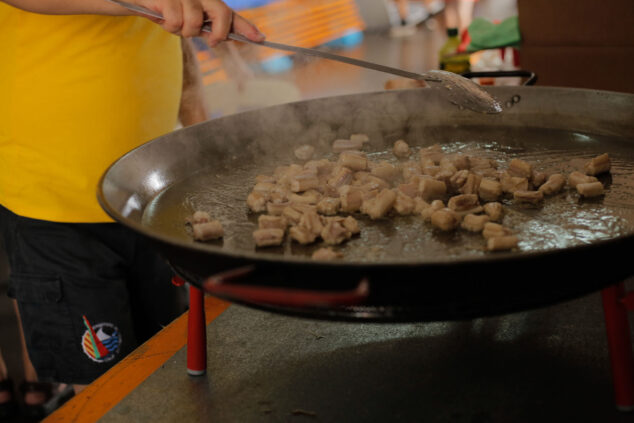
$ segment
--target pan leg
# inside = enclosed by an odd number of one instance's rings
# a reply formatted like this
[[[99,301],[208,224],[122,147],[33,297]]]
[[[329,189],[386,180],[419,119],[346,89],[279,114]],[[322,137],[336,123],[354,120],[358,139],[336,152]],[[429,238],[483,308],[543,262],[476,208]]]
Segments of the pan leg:
[[[608,346],[612,371],[616,406],[619,411],[634,411],[634,361],[627,312],[628,310],[624,282],[602,289],[602,297],[606,326]]]
[[[189,375],[194,376],[204,375],[206,372],[207,361],[206,352],[206,331],[204,301],[204,294],[202,290],[190,284],[189,290],[190,302],[188,317],[187,363],[187,371]]]

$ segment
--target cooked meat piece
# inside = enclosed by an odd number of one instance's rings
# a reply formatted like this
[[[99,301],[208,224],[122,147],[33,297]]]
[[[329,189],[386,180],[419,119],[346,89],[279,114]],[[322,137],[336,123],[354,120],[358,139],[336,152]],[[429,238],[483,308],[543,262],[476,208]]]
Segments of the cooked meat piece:
[[[611,168],[611,162],[607,152],[592,159],[584,166],[584,170],[587,175],[595,176],[602,173],[609,172]]]
[[[190,223],[193,224],[197,224],[209,222],[212,220],[210,214],[204,211],[195,211],[191,219]]]
[[[308,190],[301,194],[294,194],[289,195],[289,199],[291,203],[306,204],[316,205],[320,201],[322,197],[321,193],[315,190]]]
[[[500,182],[485,178],[483,178],[480,183],[478,191],[479,196],[482,200],[486,202],[491,201],[496,201],[502,194],[502,186]]]
[[[291,192],[286,188],[281,186],[276,186],[270,193],[268,196],[268,201],[272,202],[273,203],[283,203],[288,201],[288,198]]]
[[[328,180],[328,185],[334,188],[338,188],[344,185],[348,185],[352,181],[353,175],[353,171],[345,167],[341,166],[337,166],[337,167],[333,169],[331,176]]]
[[[359,150],[363,147],[363,142],[359,140],[336,139],[333,143],[333,152],[338,153],[348,150]]]
[[[435,179],[443,181],[447,186],[451,179],[457,171],[456,167],[449,163],[441,165],[438,172],[434,176]]]
[[[488,222],[484,224],[483,232],[482,233],[485,239],[496,237],[500,237],[509,235],[513,234],[511,230],[497,223]]]
[[[441,171],[441,167],[437,165],[432,161],[428,160],[421,163],[421,174],[426,175],[434,177]]]
[[[454,229],[460,224],[460,220],[456,213],[449,209],[446,208],[434,211],[431,215],[431,224],[435,227],[443,231],[449,231]]]
[[[470,169],[470,157],[466,155],[458,153],[448,156],[443,157],[440,161],[440,167],[446,164],[450,164],[458,170],[466,170]]]
[[[413,161],[410,161],[406,162],[401,165],[402,171],[402,175],[405,180],[410,180],[413,176],[417,176],[421,175],[421,168],[419,164],[417,162]]]
[[[518,159],[512,159],[509,165],[508,172],[511,176],[526,178],[527,180],[531,178],[533,173],[533,169],[531,164],[522,160]]]
[[[435,199],[439,199],[445,196],[446,192],[446,183],[432,179],[422,179],[419,185],[419,192],[423,200],[427,201]]]
[[[301,203],[289,203],[291,208],[303,214],[306,213],[317,213],[317,207],[316,205]]]
[[[497,202],[491,202],[484,205],[484,212],[489,216],[490,220],[496,222],[501,220],[503,216],[503,207],[501,203]]]
[[[393,181],[398,179],[401,173],[397,167],[385,161],[383,161],[371,167],[371,174],[383,180],[388,181]]]
[[[446,208],[445,207],[444,203],[440,200],[434,200],[428,207],[424,207],[421,211],[421,215],[424,221],[430,222],[432,214],[436,211]]]
[[[464,194],[477,194],[481,183],[482,177],[481,175],[474,173],[469,173],[468,177],[463,185],[458,191]]]
[[[419,156],[422,167],[426,161],[431,160],[434,164],[438,164],[444,156],[441,146],[438,144],[434,144],[434,145],[424,148],[419,151]]]
[[[345,151],[340,154],[338,163],[354,171],[365,171],[368,167],[368,162],[367,158],[365,154],[359,151],[349,150],[351,151]]]
[[[301,146],[295,149],[294,151],[295,157],[296,157],[300,160],[305,160],[303,161],[309,160],[311,159],[315,151],[314,147],[310,145],[301,145]]]
[[[529,188],[529,183],[527,177],[522,177],[512,176],[509,172],[504,172],[501,176],[500,180],[503,192],[507,193],[512,194],[516,191],[527,191]]]
[[[359,225],[357,220],[351,216],[347,216],[342,222],[342,224],[352,235],[356,235],[360,233],[360,230]]]
[[[309,161],[304,164],[304,169],[311,171],[318,176],[328,175],[334,169],[335,163],[330,161],[326,159],[322,159],[318,160],[313,160]]]
[[[251,192],[247,198],[247,204],[251,211],[257,213],[262,212],[266,210],[267,201],[267,197],[261,193],[257,192]]]
[[[446,206],[453,211],[461,211],[470,210],[478,206],[479,206],[478,197],[476,194],[462,194],[450,198]]]
[[[423,211],[422,210],[428,207],[430,207],[430,204],[418,197],[416,197],[412,200],[414,200],[414,214],[419,214]]]
[[[530,181],[535,189],[540,187],[547,181],[549,177],[547,173],[545,172],[540,172],[533,170],[533,172]]]
[[[463,219],[461,226],[464,229],[473,232],[480,232],[483,230],[484,226],[489,220],[489,216],[484,215],[467,214]]]
[[[351,232],[343,226],[343,222],[332,219],[328,219],[321,233],[321,237],[327,244],[334,245],[339,244],[343,242],[351,237]]]
[[[308,230],[316,236],[319,236],[323,228],[322,220],[318,214],[314,211],[304,213],[300,219],[298,226],[304,228]]]
[[[258,182],[253,188],[253,192],[258,192],[264,194],[268,196],[276,187],[277,186],[273,183],[267,182]]]
[[[399,184],[398,187],[398,191],[409,197],[414,198],[418,196],[418,194],[419,182],[416,181],[405,184]]]
[[[363,202],[362,194],[362,190],[357,187],[353,187],[349,185],[345,185],[339,189],[340,197],[340,211],[348,213],[358,212]]]
[[[498,165],[496,161],[491,159],[480,157],[475,157],[471,156],[469,161],[470,165],[470,170],[476,173],[481,173],[479,172],[487,171],[493,169],[493,170],[497,169]]]
[[[281,229],[285,230],[288,224],[286,218],[282,216],[260,215],[258,218],[258,229],[267,229],[274,228]]]
[[[270,175],[265,175],[261,174],[263,175],[257,175],[255,179],[255,182],[258,183],[262,182],[275,183],[276,181],[275,177],[274,177]]]
[[[317,205],[317,210],[320,214],[329,215],[334,215],[338,213],[340,209],[341,202],[339,198],[326,197],[321,199]]]
[[[405,158],[409,156],[410,154],[410,149],[408,144],[403,140],[397,140],[394,144],[393,149],[393,153],[396,157],[401,158]]]
[[[553,195],[561,191],[565,184],[566,183],[566,179],[564,175],[556,173],[550,176],[546,182],[541,185],[538,189],[541,192],[545,195]]]
[[[393,208],[398,214],[403,216],[410,215],[414,212],[415,204],[414,199],[406,195],[398,189],[397,192],[396,199]]]
[[[318,188],[320,185],[320,181],[316,176],[312,176],[301,174],[291,179],[290,188],[291,191],[296,193]]]
[[[218,220],[213,220],[208,222],[193,224],[192,227],[194,239],[200,241],[205,241],[220,238],[224,236],[224,232],[223,228],[221,224]]]
[[[295,209],[291,207],[287,207],[283,209],[282,215],[286,218],[289,223],[294,225],[298,224],[303,214]]]
[[[396,200],[396,194],[393,190],[387,189],[383,189],[377,196],[369,200],[363,202],[362,207],[362,211],[373,219],[377,219],[386,215],[392,208]]]
[[[354,142],[359,142],[363,144],[367,142],[369,142],[369,137],[368,135],[359,133],[360,134],[353,134],[350,136],[350,140]]]
[[[514,200],[520,203],[526,203],[535,205],[543,202],[544,196],[541,191],[530,191],[518,190],[513,193]]]
[[[470,173],[469,170],[459,170],[449,179],[448,186],[449,191],[453,193],[458,192],[463,186],[465,184]]]
[[[576,188],[578,184],[585,183],[597,182],[599,180],[593,176],[589,176],[577,171],[573,171],[568,178],[568,183],[571,188]]]
[[[584,197],[591,197],[600,196],[604,194],[604,188],[601,182],[591,182],[589,183],[585,183],[577,184],[576,188],[579,194]]]
[[[270,246],[281,245],[284,237],[284,230],[276,228],[271,228],[267,229],[258,229],[253,232],[253,238],[255,242],[256,246],[261,247]]]
[[[289,230],[289,235],[292,239],[301,244],[309,244],[315,242],[318,234],[316,234],[304,227],[296,226],[292,226]]]
[[[343,254],[339,252],[336,252],[329,247],[327,248],[321,248],[317,250],[313,253],[311,258],[315,260],[333,260],[343,258]]]
[[[513,249],[517,247],[518,243],[518,237],[510,235],[508,236],[493,237],[487,239],[487,251],[500,251]]]
[[[289,202],[282,203],[278,203],[268,202],[266,205],[266,210],[269,215],[279,216],[282,215],[283,211],[286,207],[290,206]]]

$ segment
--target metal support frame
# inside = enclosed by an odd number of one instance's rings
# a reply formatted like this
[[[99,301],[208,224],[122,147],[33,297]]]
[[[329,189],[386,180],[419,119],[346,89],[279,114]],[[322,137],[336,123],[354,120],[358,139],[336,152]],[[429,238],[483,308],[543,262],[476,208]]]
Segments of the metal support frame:
[[[634,411],[634,362],[628,318],[628,311],[634,310],[634,292],[626,292],[624,282],[602,289],[602,300],[605,318],[607,339],[612,372],[616,407],[621,411]]]
[[[206,342],[206,323],[204,301],[204,292],[200,289],[190,284],[189,289],[188,335],[187,333],[187,373],[191,376],[201,376],[205,374],[207,369]],[[180,277],[175,275],[172,281],[174,285],[181,286],[185,283]]]

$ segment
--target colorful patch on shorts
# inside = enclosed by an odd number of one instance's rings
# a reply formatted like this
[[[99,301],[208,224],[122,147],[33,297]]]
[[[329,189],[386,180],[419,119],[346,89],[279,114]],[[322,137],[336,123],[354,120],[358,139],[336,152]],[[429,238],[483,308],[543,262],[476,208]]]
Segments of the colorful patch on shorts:
[[[92,327],[85,315],[83,318],[86,329],[82,338],[82,348],[85,354],[92,360],[98,363],[102,363],[107,362],[115,358],[116,354],[119,352],[122,340],[121,335],[117,327],[110,323],[105,322],[96,324]]]

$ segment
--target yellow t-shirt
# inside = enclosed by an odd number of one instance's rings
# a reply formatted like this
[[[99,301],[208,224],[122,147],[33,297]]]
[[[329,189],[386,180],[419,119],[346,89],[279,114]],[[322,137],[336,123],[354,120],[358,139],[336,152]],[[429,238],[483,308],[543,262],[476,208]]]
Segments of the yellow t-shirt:
[[[0,204],[19,215],[32,218],[62,222],[106,222],[111,220],[97,204],[96,191],[99,178],[110,164],[129,150],[172,130],[176,124],[182,86],[182,58],[179,38],[165,31],[159,26],[141,17],[117,17],[86,15],[72,16],[54,16],[29,13],[0,2]]]

